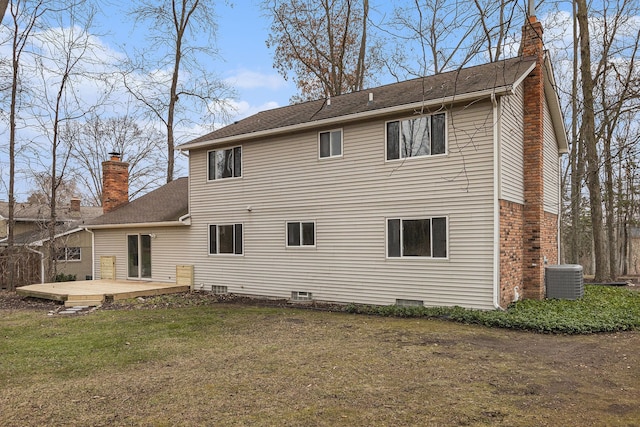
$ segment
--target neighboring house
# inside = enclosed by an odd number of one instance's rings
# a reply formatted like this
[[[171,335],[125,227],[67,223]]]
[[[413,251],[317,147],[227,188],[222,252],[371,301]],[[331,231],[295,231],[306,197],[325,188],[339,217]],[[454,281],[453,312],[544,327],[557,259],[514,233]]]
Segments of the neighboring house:
[[[58,207],[56,211],[55,255],[57,266],[57,272],[67,275],[74,275],[79,280],[91,278],[93,260],[91,235],[81,227],[87,221],[100,215],[103,210],[99,207],[80,206],[80,199],[72,199],[70,204]],[[14,245],[25,251],[38,254],[40,261],[40,270],[37,276],[39,282],[44,281],[49,262],[52,258],[49,253],[49,233],[47,228],[50,215],[50,207],[45,204],[17,203],[14,212],[15,221],[14,236]],[[8,245],[8,202],[0,202],[0,229],[2,229],[2,238],[0,238],[0,251]]]
[[[560,211],[560,154],[567,152],[567,143],[550,63],[543,50],[541,25],[531,16],[523,30],[523,56],[340,96],[262,112],[180,146],[189,153],[188,209],[155,219],[155,210],[135,201],[127,205],[141,216],[130,222],[102,219],[102,226],[92,226],[96,250],[96,277],[100,277],[98,256],[116,255],[117,276],[174,280],[176,264],[193,264],[195,287],[214,291],[292,299],[379,304],[455,305],[485,309],[504,307],[518,298],[544,298],[544,265],[558,263],[558,219]],[[150,270],[144,270],[144,252],[149,259]]]

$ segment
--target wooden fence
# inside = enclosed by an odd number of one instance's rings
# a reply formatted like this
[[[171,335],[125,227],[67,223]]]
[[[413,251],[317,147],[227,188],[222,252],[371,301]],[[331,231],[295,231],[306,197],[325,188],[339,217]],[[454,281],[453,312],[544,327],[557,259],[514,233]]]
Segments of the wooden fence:
[[[10,254],[6,250],[0,253],[0,289],[9,289],[9,263],[12,256],[15,262],[15,276],[14,283],[16,287],[26,285],[37,283],[41,283],[41,275],[40,256],[34,253],[21,250],[17,250]]]

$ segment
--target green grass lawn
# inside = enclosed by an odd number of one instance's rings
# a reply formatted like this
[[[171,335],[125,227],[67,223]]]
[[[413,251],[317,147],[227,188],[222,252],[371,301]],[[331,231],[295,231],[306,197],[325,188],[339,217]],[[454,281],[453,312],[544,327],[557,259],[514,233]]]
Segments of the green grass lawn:
[[[542,426],[546,425],[615,426],[634,425],[640,417],[640,333],[635,331],[583,335],[542,334],[425,318],[397,318],[274,307],[260,307],[214,303],[177,307],[173,296],[77,316],[50,316],[39,310],[0,310],[0,426],[48,425],[222,425],[322,425]],[[587,304],[596,295],[617,294],[617,289],[589,290],[585,299],[568,305]],[[541,307],[522,317],[540,318]],[[525,302],[513,308],[533,310]],[[633,311],[638,297],[629,294]],[[550,305],[570,303],[549,301]],[[609,303],[618,299],[608,295]]]

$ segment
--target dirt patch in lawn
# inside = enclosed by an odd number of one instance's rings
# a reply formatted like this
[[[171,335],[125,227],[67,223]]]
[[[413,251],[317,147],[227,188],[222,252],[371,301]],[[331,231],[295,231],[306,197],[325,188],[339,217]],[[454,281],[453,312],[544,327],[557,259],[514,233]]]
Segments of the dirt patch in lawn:
[[[239,299],[203,293],[191,293],[183,295],[141,299],[105,306],[89,315],[75,318],[45,316],[28,305],[20,316],[14,316],[15,309],[0,312],[1,321],[0,352],[8,357],[0,367],[0,411],[3,425],[179,425],[332,426],[336,425],[519,426],[632,426],[640,419],[640,334],[636,332],[575,336],[547,335],[472,326],[427,319],[395,319],[332,312],[331,306],[316,306],[317,310],[290,309],[286,301]],[[10,359],[19,349],[19,335],[38,340],[34,346],[25,345],[20,357],[32,358],[19,378],[13,377]]]

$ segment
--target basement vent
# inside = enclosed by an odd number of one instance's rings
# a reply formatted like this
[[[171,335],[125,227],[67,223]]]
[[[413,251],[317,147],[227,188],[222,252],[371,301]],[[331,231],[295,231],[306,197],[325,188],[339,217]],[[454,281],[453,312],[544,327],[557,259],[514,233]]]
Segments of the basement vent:
[[[396,299],[396,304],[397,306],[406,307],[417,307],[424,306],[424,304],[422,300],[416,300],[400,299]]]
[[[584,296],[583,267],[579,265],[566,264],[568,265],[554,265],[545,267],[545,277],[546,297],[550,298],[576,300]]]
[[[296,301],[308,301],[312,300],[312,294],[311,292],[297,291],[292,291],[291,296],[291,300]]]
[[[228,289],[227,286],[212,286],[212,292],[215,294],[226,294],[228,293]]]

